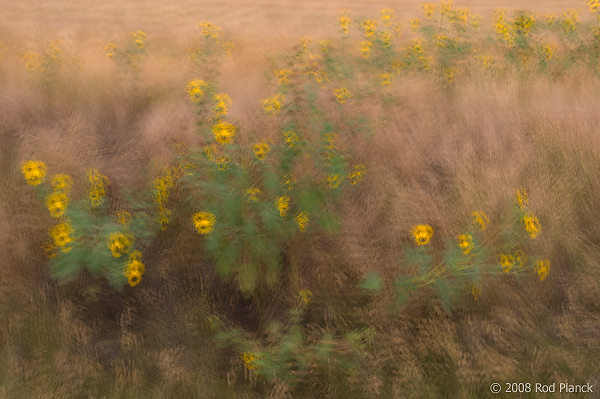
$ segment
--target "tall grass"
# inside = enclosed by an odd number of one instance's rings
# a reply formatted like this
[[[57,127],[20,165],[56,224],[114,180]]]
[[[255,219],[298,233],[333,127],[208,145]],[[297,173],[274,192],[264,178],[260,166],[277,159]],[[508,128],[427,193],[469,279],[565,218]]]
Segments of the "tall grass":
[[[598,124],[597,15],[582,9],[578,25],[558,13],[555,24],[526,11],[498,13],[437,3],[431,19],[416,7],[402,16],[361,5],[344,12],[351,24],[346,34],[330,5],[323,5],[332,19],[320,21],[312,39],[299,39],[308,32],[295,27],[279,37],[257,41],[233,36],[233,21],[220,23],[216,5],[206,6],[201,22],[188,17],[197,6],[169,9],[182,24],[157,25],[155,37],[148,25],[138,26],[124,13],[121,28],[105,35],[93,27],[115,23],[107,13],[92,21],[80,41],[45,22],[26,36],[19,36],[40,12],[22,5],[3,5],[12,17],[0,31],[1,136],[0,203],[1,228],[0,297],[2,304],[0,397],[212,398],[367,397],[489,397],[492,382],[597,384],[599,351],[597,206],[600,154],[596,129]],[[66,215],[88,227],[99,252],[87,252],[87,243],[48,260],[42,247],[57,220],[45,208],[51,185],[29,186],[22,177],[22,162],[42,159],[50,176],[60,172],[74,177]],[[139,283],[119,272],[131,259],[114,255],[120,251],[109,234],[122,230],[131,236],[131,248],[142,251],[145,270]],[[101,207],[94,205],[85,171],[93,168],[108,177]],[[150,222],[124,229],[113,215],[124,209]],[[78,7],[48,5],[47,15],[81,16]],[[542,229],[535,238],[524,229],[523,216],[534,214]],[[236,127],[231,143],[214,143],[223,140],[221,122]],[[485,212],[489,222],[482,232],[473,222],[473,211]],[[525,188],[529,204],[520,209],[513,190]],[[221,26],[217,35],[203,33],[205,18]],[[549,273],[541,280],[536,260],[550,260]],[[203,79],[202,94],[188,89],[193,79]],[[249,200],[248,187],[261,187],[256,202]],[[276,25],[280,11],[273,9],[264,17]],[[517,251],[527,255],[526,267],[518,268]],[[429,226],[421,236],[413,237],[415,226]],[[277,200],[289,196],[289,213]],[[260,37],[261,26],[248,29]],[[239,22],[245,6],[235,10]],[[474,11],[483,14],[478,27]],[[521,397],[545,397],[534,392]],[[158,18],[148,11],[147,22]]]

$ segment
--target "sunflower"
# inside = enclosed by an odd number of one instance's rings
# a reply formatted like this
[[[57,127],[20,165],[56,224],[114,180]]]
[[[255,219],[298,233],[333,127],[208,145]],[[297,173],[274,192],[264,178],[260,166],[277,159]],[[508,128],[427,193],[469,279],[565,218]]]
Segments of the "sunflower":
[[[39,161],[27,161],[22,164],[22,172],[26,181],[30,185],[37,186],[41,184],[44,180],[46,175],[46,171],[47,167],[43,162]]]
[[[66,194],[61,192],[54,192],[47,197],[46,204],[49,211],[52,217],[57,218],[64,216],[69,200]]]
[[[429,225],[418,225],[413,227],[412,233],[414,238],[417,245],[422,246],[428,244],[434,233],[433,228]]]
[[[208,234],[214,230],[214,226],[216,222],[216,217],[212,213],[204,212],[196,212],[192,217],[192,222],[198,232],[199,233],[204,235]]]
[[[308,225],[309,221],[309,216],[307,212],[302,212],[298,214],[297,214],[295,218],[298,225],[301,231],[304,232],[306,229]]]
[[[280,213],[281,217],[285,217],[287,213],[287,211],[289,207],[290,201],[290,197],[286,195],[279,197],[278,198],[276,202],[276,206],[278,210]]]

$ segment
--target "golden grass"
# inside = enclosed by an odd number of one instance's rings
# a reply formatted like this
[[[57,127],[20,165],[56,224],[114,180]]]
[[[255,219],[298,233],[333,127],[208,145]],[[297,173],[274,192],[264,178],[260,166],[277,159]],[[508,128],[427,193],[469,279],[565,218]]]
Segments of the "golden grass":
[[[488,397],[490,382],[590,382],[600,389],[598,363],[600,256],[597,200],[600,189],[600,143],[597,138],[600,81],[584,72],[553,81],[546,75],[525,82],[515,77],[497,83],[463,79],[450,93],[424,78],[401,78],[388,90],[400,100],[388,104],[377,100],[356,107],[375,121],[372,139],[341,137],[341,146],[350,150],[354,161],[368,165],[368,179],[344,199],[341,235],[325,240],[312,240],[296,261],[302,280],[313,294],[306,329],[312,340],[324,331],[370,325],[377,331],[360,373],[341,376],[334,371],[293,391],[283,383],[269,386],[247,374],[237,352],[216,348],[205,317],[217,313],[231,324],[262,331],[270,319],[284,319],[290,300],[283,281],[266,307],[259,309],[215,276],[211,266],[197,255],[197,243],[184,236],[160,236],[148,254],[148,276],[134,291],[118,294],[88,277],[62,288],[55,285],[40,247],[47,233],[41,226],[49,220],[21,179],[20,162],[42,158],[52,170],[77,176],[86,168],[97,167],[117,187],[141,187],[174,157],[173,141],[199,144],[195,131],[196,118],[185,94],[186,83],[201,73],[187,59],[187,51],[201,40],[196,23],[205,20],[215,23],[236,46],[232,58],[219,58],[218,88],[233,99],[229,115],[242,126],[241,142],[278,137],[278,125],[260,114],[261,100],[274,94],[272,72],[279,53],[290,50],[303,37],[336,39],[338,8],[348,8],[354,16],[369,16],[389,5],[403,21],[420,15],[418,3],[282,1],[236,2],[94,2],[90,1],[0,2],[0,43],[5,45],[0,63],[0,244],[0,316],[0,398],[30,397],[185,398],[394,397]],[[401,268],[399,260],[413,224],[430,224],[436,231],[432,245],[441,246],[441,238],[461,235],[473,209],[485,210],[493,227],[500,228],[509,215],[514,187],[528,187],[531,205],[545,229],[534,248],[552,261],[552,271],[544,283],[528,277],[519,283],[509,276],[484,282],[478,302],[466,298],[451,317],[421,294],[403,310],[390,313],[391,297],[367,299],[357,296],[357,285],[366,272],[374,269],[391,279]],[[21,56],[26,51],[39,52],[53,39],[64,40],[65,67],[56,75],[57,89],[45,91],[26,74]],[[108,41],[123,46],[130,32],[140,29],[148,33],[147,52],[136,81],[119,72],[101,49]],[[573,2],[503,2],[502,7],[557,13],[573,6]],[[460,3],[487,18],[497,4],[467,1]],[[322,110],[334,114],[331,101]],[[76,193],[86,189],[75,182]]]

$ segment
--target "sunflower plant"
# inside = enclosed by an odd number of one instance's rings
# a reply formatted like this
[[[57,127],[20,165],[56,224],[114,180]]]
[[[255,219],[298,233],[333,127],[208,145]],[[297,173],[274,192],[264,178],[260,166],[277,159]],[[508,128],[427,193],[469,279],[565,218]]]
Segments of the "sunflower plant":
[[[132,212],[125,210],[110,212],[106,193],[109,183],[108,178],[95,169],[87,170],[87,186],[85,195],[77,199],[73,192],[73,178],[65,174],[57,174],[48,178],[46,165],[40,161],[29,161],[22,164],[22,172],[26,182],[35,188],[38,198],[45,206],[54,223],[48,228],[49,238],[42,246],[50,261],[50,265],[53,275],[62,284],[75,280],[84,269],[94,278],[105,278],[111,286],[120,290],[127,284],[134,286],[140,283],[145,269],[142,259],[141,249],[147,246],[157,231],[158,224],[152,219],[142,206],[133,202],[130,208]]]
[[[177,161],[191,166],[181,178],[181,192],[184,196],[190,224],[207,254],[211,257],[218,273],[223,279],[234,278],[238,283],[239,288],[246,296],[255,295],[263,288],[273,287],[287,259],[293,270],[294,260],[286,252],[293,242],[298,242],[322,229],[329,231],[335,230],[338,224],[335,215],[335,202],[345,187],[357,184],[365,178],[366,166],[357,164],[348,172],[344,154],[336,147],[334,127],[326,122],[319,131],[313,131],[295,120],[290,109],[298,109],[302,104],[291,104],[285,93],[298,85],[294,78],[308,79],[307,75],[289,73],[284,87],[263,105],[269,118],[280,123],[282,132],[279,140],[259,140],[242,145],[238,143],[239,127],[227,114],[233,100],[224,93],[218,94],[214,85],[193,80],[188,87],[202,87],[202,97],[199,90],[190,90],[190,99],[197,110],[199,133],[204,142],[203,146],[188,149]],[[311,172],[300,173],[300,164],[306,164],[307,160],[312,160]]]
[[[413,268],[413,273],[396,276],[394,287],[398,305],[404,304],[411,295],[422,289],[432,289],[447,311],[451,310],[466,285],[474,300],[479,299],[484,273],[490,276],[509,275],[518,277],[523,274],[538,275],[540,282],[546,279],[550,270],[550,261],[546,259],[530,258],[527,254],[530,242],[537,239],[543,230],[539,220],[529,207],[529,198],[526,189],[514,189],[514,199],[512,209],[513,217],[505,225],[500,227],[492,234],[487,231],[490,220],[482,210],[471,211],[472,224],[463,228],[462,232],[453,238],[444,238],[443,254],[438,253],[433,243],[435,232],[434,228],[427,224],[418,224],[413,226],[410,231],[414,244],[404,247],[403,264]],[[370,295],[383,293],[383,281],[377,272],[372,271],[367,273],[360,285]],[[494,242],[496,250],[492,250],[491,236],[502,237]]]

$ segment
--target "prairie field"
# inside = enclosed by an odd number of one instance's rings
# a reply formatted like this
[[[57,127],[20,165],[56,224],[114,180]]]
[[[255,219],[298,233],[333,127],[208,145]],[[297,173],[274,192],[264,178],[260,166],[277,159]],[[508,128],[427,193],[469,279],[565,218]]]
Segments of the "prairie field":
[[[600,1],[444,1],[437,3],[377,1],[121,1],[0,1],[0,398],[547,398],[600,398],[600,99]]]

